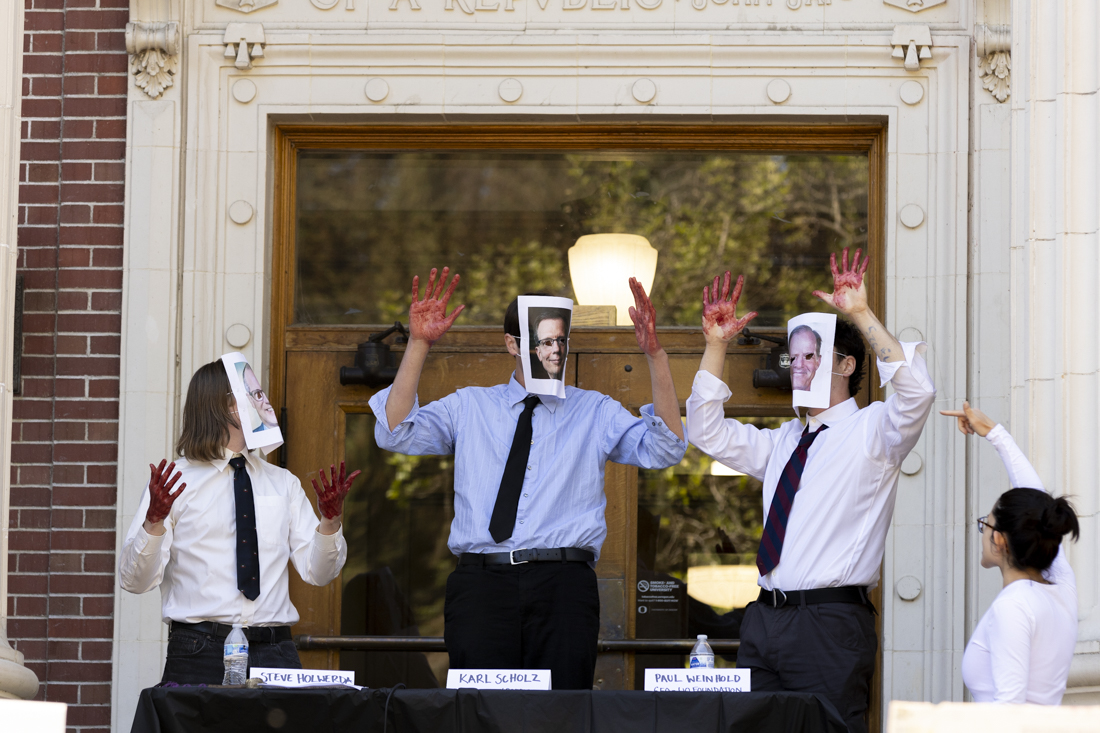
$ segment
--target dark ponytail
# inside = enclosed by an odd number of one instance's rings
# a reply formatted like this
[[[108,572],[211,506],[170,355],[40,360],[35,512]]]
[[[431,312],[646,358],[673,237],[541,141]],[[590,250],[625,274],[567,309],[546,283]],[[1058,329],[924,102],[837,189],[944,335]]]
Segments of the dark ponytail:
[[[1027,488],[1016,488],[1002,494],[991,512],[997,530],[1006,538],[1013,565],[1022,569],[1032,568],[1042,571],[1050,567],[1057,554],[1063,536],[1072,533],[1074,541],[1079,537],[1079,523],[1073,507],[1065,497],[1053,497],[1045,491]]]

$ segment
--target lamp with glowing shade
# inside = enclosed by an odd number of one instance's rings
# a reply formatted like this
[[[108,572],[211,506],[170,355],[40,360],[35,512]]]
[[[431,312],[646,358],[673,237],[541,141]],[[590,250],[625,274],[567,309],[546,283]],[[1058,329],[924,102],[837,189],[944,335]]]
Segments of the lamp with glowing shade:
[[[636,278],[649,294],[652,288],[658,253],[644,236],[618,233],[583,235],[568,251],[569,269],[574,292],[580,305],[612,305],[616,307],[616,325],[632,325],[628,310],[635,302],[628,283],[630,277]]]

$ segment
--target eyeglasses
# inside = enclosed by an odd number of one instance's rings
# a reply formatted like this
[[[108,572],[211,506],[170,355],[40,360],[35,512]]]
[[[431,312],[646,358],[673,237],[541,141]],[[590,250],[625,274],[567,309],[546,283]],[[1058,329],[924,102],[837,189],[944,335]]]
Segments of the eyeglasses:
[[[987,521],[988,514],[978,518],[977,521],[979,534],[983,534],[983,528],[987,527],[991,529],[991,531],[998,531],[996,527]]]
[[[565,337],[559,337],[555,338],[548,338],[536,341],[536,345],[543,348],[550,348],[555,344],[556,344],[563,348],[568,345],[569,339]]]
[[[255,389],[246,393],[256,401],[262,401],[265,397],[265,392],[261,389]]]

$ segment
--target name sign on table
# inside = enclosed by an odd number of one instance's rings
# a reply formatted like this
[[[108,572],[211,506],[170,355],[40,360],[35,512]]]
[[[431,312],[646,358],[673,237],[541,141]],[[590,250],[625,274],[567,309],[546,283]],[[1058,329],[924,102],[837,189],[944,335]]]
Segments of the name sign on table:
[[[732,668],[727,669],[707,668],[686,669],[682,668],[672,668],[670,669],[646,669],[644,687],[645,691],[680,691],[751,692],[750,669]]]
[[[447,689],[470,688],[512,690],[551,690],[551,670],[476,669],[475,669],[449,669],[447,683]]]
[[[355,671],[345,671],[269,668],[252,667],[249,671],[250,678],[260,678],[265,685],[292,688],[337,685],[355,686]]]

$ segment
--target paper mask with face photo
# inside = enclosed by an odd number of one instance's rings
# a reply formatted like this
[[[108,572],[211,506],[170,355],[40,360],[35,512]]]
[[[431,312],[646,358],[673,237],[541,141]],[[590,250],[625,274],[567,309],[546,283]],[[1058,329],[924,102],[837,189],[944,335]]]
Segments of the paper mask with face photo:
[[[828,408],[830,402],[833,355],[836,321],[836,314],[805,313],[788,321],[788,348],[792,386],[792,401],[794,407]]]
[[[237,414],[249,449],[261,448],[266,455],[283,444],[283,439],[274,410],[254,371],[243,354],[235,351],[221,357],[231,384],[237,407]]]
[[[518,300],[521,340],[520,349],[526,386],[529,393],[564,397],[569,337],[573,303],[570,299],[544,296],[520,296]]]

